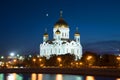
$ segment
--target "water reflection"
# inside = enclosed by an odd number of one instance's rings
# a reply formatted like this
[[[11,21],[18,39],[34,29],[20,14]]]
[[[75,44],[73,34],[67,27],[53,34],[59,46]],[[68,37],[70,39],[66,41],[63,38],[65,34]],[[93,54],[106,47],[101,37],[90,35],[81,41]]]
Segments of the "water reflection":
[[[56,76],[56,80],[63,80],[63,78],[62,74],[57,74]]]
[[[94,76],[86,76],[86,80],[95,80]]]
[[[38,74],[34,73],[30,74],[19,74],[13,73],[9,74],[11,73],[8,73],[4,74],[0,74],[0,80],[120,80],[120,78],[110,77],[106,77],[96,76],[98,77],[94,76],[88,76],[74,75],[59,74]]]
[[[33,73],[31,75],[31,80],[37,80],[37,74]]]
[[[7,80],[23,80],[23,79],[22,75],[14,73],[10,73],[12,74],[8,74],[6,77],[5,75],[6,79]]]
[[[0,74],[0,80],[4,80],[4,74]]]
[[[115,79],[118,80],[120,80],[120,78]]]
[[[43,74],[38,74],[38,80],[43,80]]]
[[[7,79],[8,80],[16,80],[16,73],[12,73],[14,74],[8,74]]]

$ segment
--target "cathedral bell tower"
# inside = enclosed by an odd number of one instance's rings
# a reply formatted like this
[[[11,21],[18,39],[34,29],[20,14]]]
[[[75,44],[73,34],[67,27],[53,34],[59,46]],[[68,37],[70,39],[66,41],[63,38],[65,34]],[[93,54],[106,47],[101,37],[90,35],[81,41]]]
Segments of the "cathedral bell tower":
[[[47,32],[47,29],[45,29],[45,32],[43,36],[43,42],[47,42],[45,41],[49,40],[49,36]]]
[[[74,38],[77,43],[80,43],[80,35],[78,31],[78,27],[77,26],[76,31],[74,35]]]

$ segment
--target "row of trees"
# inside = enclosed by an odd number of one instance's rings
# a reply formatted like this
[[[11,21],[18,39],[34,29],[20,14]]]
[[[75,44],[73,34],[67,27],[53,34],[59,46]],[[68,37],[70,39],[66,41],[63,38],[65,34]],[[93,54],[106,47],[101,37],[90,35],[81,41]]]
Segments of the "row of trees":
[[[98,55],[95,53],[89,52],[85,52],[83,55],[82,59],[81,60],[85,65],[92,66],[101,66],[99,67],[104,66],[113,66],[115,67],[119,66],[120,61],[119,58],[118,60],[119,56],[111,54],[108,54]]]
[[[14,59],[11,64],[8,64],[8,62],[6,62],[5,66],[9,66],[9,65],[13,67],[22,67],[20,66],[30,68],[30,67],[34,68],[32,67],[36,68],[41,67],[89,67],[98,66],[100,67],[105,66],[109,66],[116,67],[120,66],[120,56],[118,56],[110,54],[97,55],[96,53],[90,52],[85,52],[80,60],[75,60],[75,55],[71,54],[67,53],[69,54],[61,55],[51,55],[49,59],[46,59],[46,57],[35,56],[29,57],[25,57],[24,60],[20,61],[19,59]]]
[[[97,66],[101,67],[103,66],[107,66],[118,67],[120,63],[119,59],[116,57],[120,57],[115,55],[109,54],[98,55],[95,53],[89,52],[85,52],[80,60],[75,60],[75,55],[71,54],[67,53],[69,54],[61,55],[50,55],[52,56],[48,59],[45,58],[47,57],[39,57],[39,58],[36,56],[35,56],[31,58],[27,58],[23,61],[23,65],[26,65],[28,67],[84,67]]]

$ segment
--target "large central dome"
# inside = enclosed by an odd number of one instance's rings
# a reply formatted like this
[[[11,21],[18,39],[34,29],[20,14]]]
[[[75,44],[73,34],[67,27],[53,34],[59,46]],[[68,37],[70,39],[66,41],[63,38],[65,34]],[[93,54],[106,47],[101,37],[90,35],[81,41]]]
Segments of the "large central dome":
[[[68,25],[63,18],[61,18],[55,23],[54,28],[68,28]]]

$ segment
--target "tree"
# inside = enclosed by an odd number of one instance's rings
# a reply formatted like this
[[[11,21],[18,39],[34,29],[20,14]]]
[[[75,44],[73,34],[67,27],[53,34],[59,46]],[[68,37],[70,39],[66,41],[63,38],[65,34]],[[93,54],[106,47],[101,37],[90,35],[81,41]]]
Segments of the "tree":
[[[86,66],[94,66],[98,64],[99,56],[95,53],[86,51],[83,55],[81,59],[81,60],[84,64]]]

